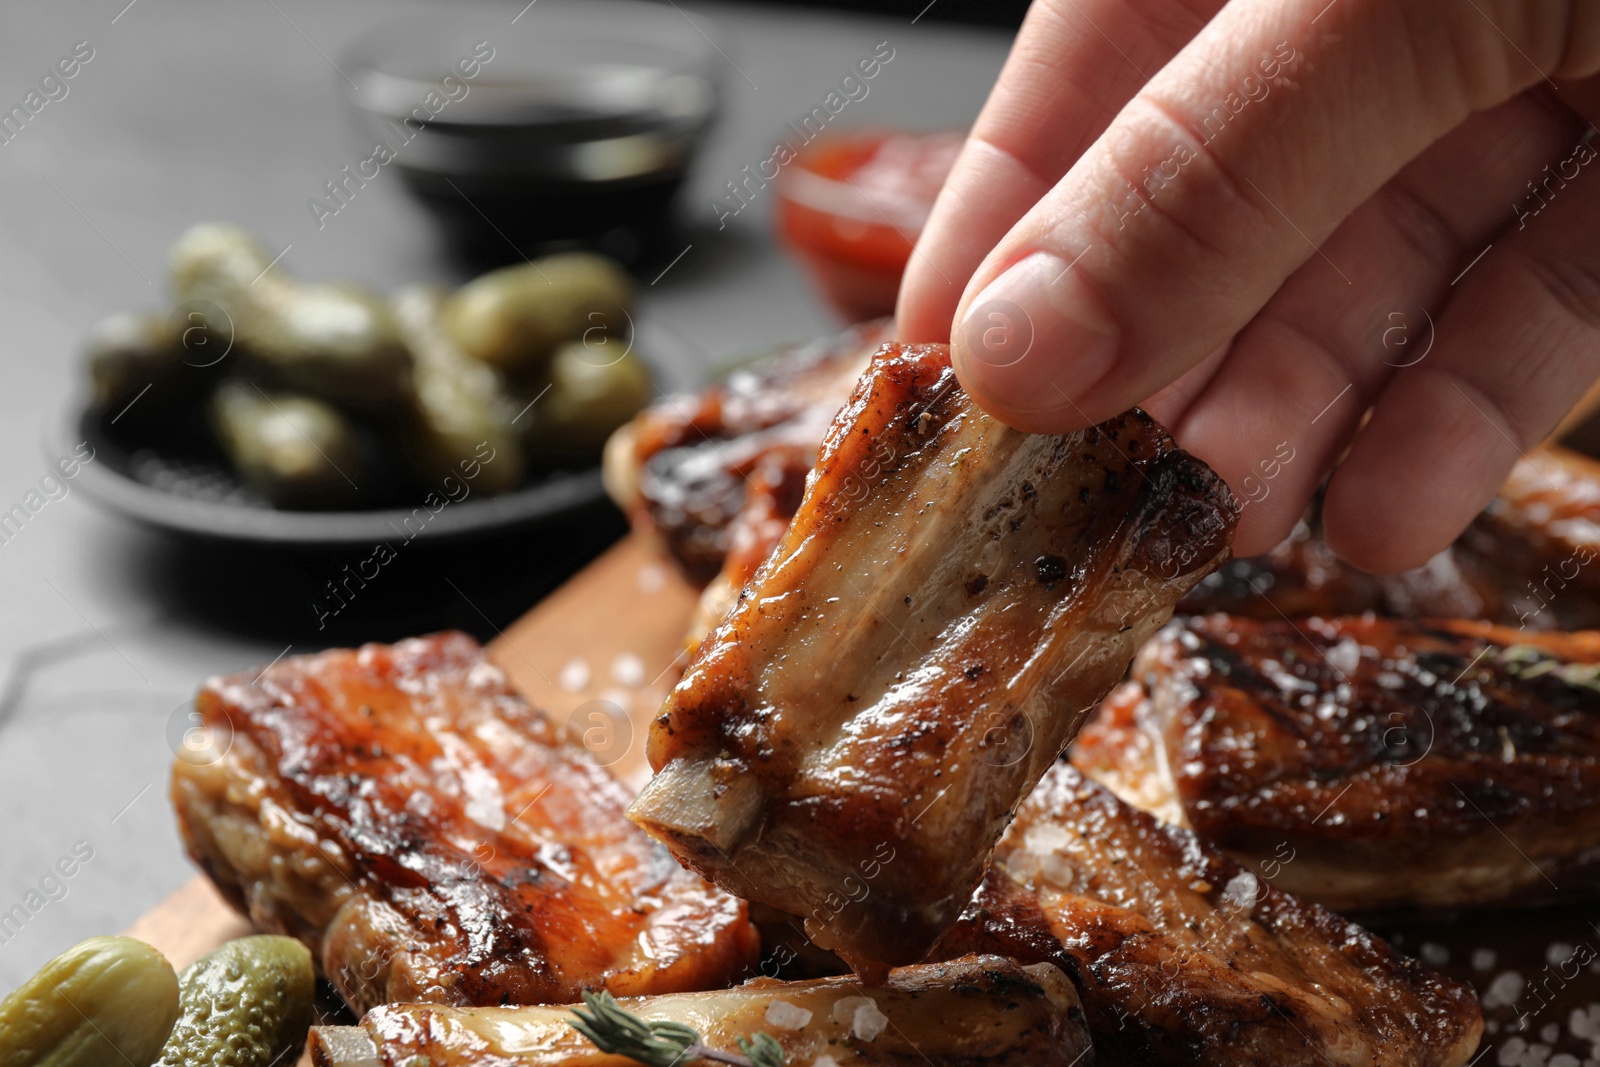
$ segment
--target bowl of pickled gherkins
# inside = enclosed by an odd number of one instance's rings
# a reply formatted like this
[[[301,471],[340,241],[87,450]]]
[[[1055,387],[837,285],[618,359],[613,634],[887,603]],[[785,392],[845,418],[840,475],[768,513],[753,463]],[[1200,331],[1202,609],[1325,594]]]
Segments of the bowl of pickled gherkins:
[[[687,385],[682,354],[653,370],[636,349],[632,278],[616,263],[588,252],[563,253],[493,271],[454,290],[418,284],[385,296],[352,284],[297,279],[247,230],[208,222],[182,233],[168,257],[172,304],[163,311],[116,314],[93,329],[84,353],[89,399],[71,415],[66,432],[93,451],[81,483],[92,497],[134,518],[182,533],[244,541],[330,545],[425,533],[433,539],[500,533],[598,504],[603,495],[597,465],[606,436],[653,399],[660,376]]]

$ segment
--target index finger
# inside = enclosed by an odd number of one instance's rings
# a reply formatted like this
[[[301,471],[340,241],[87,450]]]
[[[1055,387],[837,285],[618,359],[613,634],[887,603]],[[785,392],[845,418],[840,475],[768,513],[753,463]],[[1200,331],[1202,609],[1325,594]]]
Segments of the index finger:
[[[1055,185],[1150,77],[1176,55],[1222,5],[1223,0],[1157,0],[1155,4],[1131,5],[1122,0],[1037,0],[1030,9],[1007,62],[937,200],[902,281],[897,308],[897,335],[902,341],[947,342],[952,319],[966,283],[987,254],[1024,214]]]

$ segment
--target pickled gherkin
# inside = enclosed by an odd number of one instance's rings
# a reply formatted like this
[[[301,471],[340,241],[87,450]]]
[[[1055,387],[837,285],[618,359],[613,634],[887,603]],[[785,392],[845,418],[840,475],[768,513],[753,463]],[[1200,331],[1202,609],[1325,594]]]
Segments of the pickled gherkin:
[[[158,1067],[261,1067],[293,1063],[314,1020],[313,1004],[315,977],[310,953],[304,945],[289,937],[262,935],[233,940],[183,970],[180,980],[179,1015],[158,1061]]]
[[[438,318],[446,294],[436,287],[418,285],[401,290],[393,300],[395,315],[414,357],[412,409],[405,418],[406,448],[418,473],[432,483],[470,469],[480,469],[475,486],[487,493],[499,493],[521,484],[525,470],[515,424],[519,411],[500,374],[492,367],[465,356],[444,331]],[[479,467],[477,462],[484,444],[493,449],[494,460]]]
[[[200,224],[185,232],[171,251],[169,265],[173,294],[192,314],[200,316],[211,334],[238,346],[241,355],[282,385],[347,405],[381,410],[405,399],[410,391],[410,356],[387,304],[374,294],[354,285],[305,283],[279,268],[266,250],[244,229],[224,224]]]
[[[186,229],[171,249],[168,272],[174,305],[169,314],[133,313],[109,317],[91,334],[86,353],[93,416],[116,443],[204,469],[220,449],[238,478],[275,507],[331,509],[402,504],[422,494],[463,478],[486,497],[523,486],[530,466],[584,466],[597,459],[607,436],[644,406],[654,391],[647,367],[632,353],[634,280],[605,256],[574,251],[487,273],[453,291],[416,285],[385,299],[357,285],[302,282],[279,265],[280,256],[237,225],[207,222]]]
[[[619,340],[613,339],[601,345],[575,341],[560,346],[550,361],[548,388],[528,412],[531,423],[524,439],[532,450],[559,453],[599,453],[609,435],[645,407],[655,392],[649,370],[637,354]]]
[[[564,253],[487,273],[461,287],[447,300],[442,313],[446,332],[468,356],[514,374],[537,373],[560,344],[569,340],[606,334],[617,336],[628,331],[633,283],[625,271],[606,257],[587,253]]]
[[[179,1014],[179,982],[170,964],[155,948],[129,937],[95,937],[79,943],[53,960],[0,1003],[0,1067],[106,1067],[113,1064],[150,1067],[160,1053]]]
[[[266,389],[252,382],[230,381],[218,388],[211,401],[210,414],[213,430],[238,475],[271,503],[286,507],[337,507],[358,501],[360,494],[359,481],[363,474],[353,426],[336,408],[312,397]]]
[[[190,362],[181,339],[167,319],[155,314],[132,312],[115,314],[99,322],[91,333],[86,348],[93,406],[121,422],[152,424],[180,414],[187,407],[198,402],[213,379],[206,372],[208,368],[198,361]]]

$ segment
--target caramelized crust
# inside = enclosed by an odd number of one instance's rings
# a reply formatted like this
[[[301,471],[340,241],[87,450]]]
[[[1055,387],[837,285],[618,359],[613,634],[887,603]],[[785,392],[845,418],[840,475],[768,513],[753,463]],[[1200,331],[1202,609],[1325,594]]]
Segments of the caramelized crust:
[[[707,1047],[733,1052],[737,1041],[762,1031],[779,1041],[787,1064],[888,1065],[899,1067],[1067,1067],[1088,1062],[1089,1040],[1077,994],[1063,973],[1047,963],[1025,967],[995,956],[970,958],[894,970],[882,987],[863,987],[852,975],[793,983],[761,978],[731,990],[623,1000],[621,1008],[649,1021],[671,1020],[692,1026]],[[570,1026],[571,1006],[467,1010],[394,1004],[369,1013],[359,1028],[315,1028],[310,1047],[317,1067],[484,1067],[636,1067],[631,1060],[602,1053]]]
[[[1478,622],[1362,618],[1266,622],[1212,615],[1175,622],[1142,649],[1133,672],[1149,693],[1126,693],[1094,718],[1073,761],[1118,786],[1143,779],[1143,793],[1128,798],[1162,813],[1161,793],[1171,796],[1189,826],[1248,862],[1283,868],[1277,884],[1339,908],[1452,907],[1466,905],[1528,905],[1593,888],[1600,835],[1600,633],[1532,634]]]
[[[623,817],[629,793],[515,694],[471,637],[447,634],[287,659],[261,672],[214,679],[201,690],[195,706],[221,758],[176,761],[171,792],[188,851],[230,901],[262,930],[300,937],[345,1001],[358,1011],[395,999],[463,1005],[564,1002],[593,987],[643,995],[726,984],[756,959],[757,943],[743,904],[688,873]]]
[[[965,905],[1011,812],[1069,740],[1084,715],[1123,674],[1133,653],[1197,579],[1226,555],[1236,511],[1224,484],[1138,409],[1075,435],[1024,435],[982,415],[958,387],[944,347],[885,345],[830,429],[804,501],[783,539],[722,625],[706,640],[651,730],[649,756],[658,773],[629,813],[687,864],[740,895],[805,917],[808,934],[858,966],[918,959]]]
[[[1196,587],[1179,608],[1183,613],[1223,612],[1274,621],[1287,617],[1353,615],[1370,611],[1393,617],[1477,618],[1530,630],[1600,629],[1600,567],[1591,565],[1600,554],[1600,461],[1553,445],[1535,451],[1514,467],[1504,487],[1455,543],[1421,567],[1395,575],[1373,576],[1337,560],[1323,540],[1315,507],[1285,542],[1264,556],[1231,561]]]
[[[740,553],[735,527],[746,512],[776,511],[785,523],[795,511],[806,474],[814,464],[823,434],[864,368],[871,352],[890,336],[890,323],[873,321],[838,335],[782,352],[732,374],[696,393],[672,396],[645,410],[608,442],[605,467],[608,490],[637,527],[655,534],[691,580],[704,586],[729,562],[744,573],[731,584],[742,585],[776,539],[770,534],[751,559],[748,546]]]
[[[995,853],[995,863],[961,921],[942,939],[935,956],[991,951],[1024,962],[1053,962],[1071,975],[1080,990],[1100,1065],[1224,1067],[1268,1063],[1282,1067],[1456,1067],[1469,1061],[1482,1031],[1481,1013],[1471,989],[1428,971],[1354,923],[1288,895],[1183,829],[1161,824],[1061,762],[1028,798]]]

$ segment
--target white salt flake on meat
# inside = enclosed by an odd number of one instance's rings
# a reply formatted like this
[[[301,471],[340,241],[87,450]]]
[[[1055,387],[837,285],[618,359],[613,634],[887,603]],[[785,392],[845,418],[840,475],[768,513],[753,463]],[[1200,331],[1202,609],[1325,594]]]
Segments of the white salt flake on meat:
[[[454,771],[461,793],[467,800],[463,810],[466,817],[486,829],[497,832],[505,828],[507,819],[504,809],[504,794],[496,774],[486,766],[468,743],[456,734],[443,733],[437,736],[449,765]]]
[[[855,1009],[851,1025],[851,1034],[860,1041],[873,1042],[884,1032],[888,1025],[888,1019],[870,999]]]
[[[1071,862],[1058,855],[1043,857],[1039,862],[1039,876],[1046,883],[1058,889],[1069,889],[1074,885],[1075,869]]]
[[[775,999],[769,1004],[764,1017],[766,1022],[776,1029],[793,1031],[803,1029],[811,1020],[814,1014],[809,1010],[780,999]]]
[[[1038,823],[1029,827],[1023,838],[1024,847],[1030,852],[1040,856],[1053,854],[1067,848],[1072,842],[1072,835],[1062,826],[1045,823]]]
[[[1232,910],[1240,912],[1247,912],[1253,909],[1258,893],[1258,881],[1254,875],[1247,871],[1240,871],[1227,882],[1222,893],[1221,902]]]
[[[1360,644],[1349,636],[1345,636],[1326,650],[1324,654],[1331,665],[1344,676],[1354,673],[1359,666],[1361,658]]]

